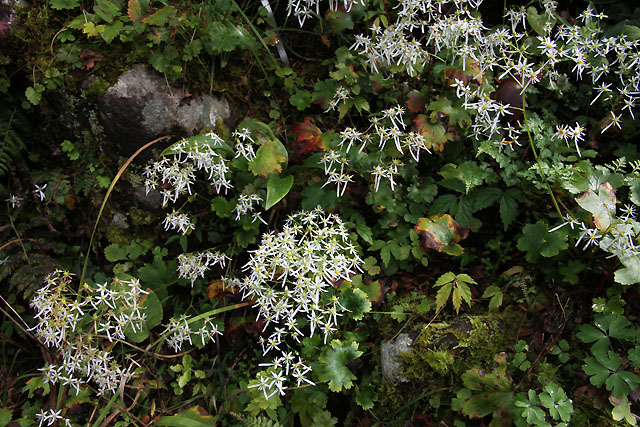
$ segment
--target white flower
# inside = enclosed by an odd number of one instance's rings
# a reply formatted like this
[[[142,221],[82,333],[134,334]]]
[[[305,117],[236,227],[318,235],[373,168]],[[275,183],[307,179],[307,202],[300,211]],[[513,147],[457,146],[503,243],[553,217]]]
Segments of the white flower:
[[[23,199],[15,195],[11,194],[10,193],[10,197],[4,201],[8,202],[11,206],[12,208],[19,207],[21,206]]]

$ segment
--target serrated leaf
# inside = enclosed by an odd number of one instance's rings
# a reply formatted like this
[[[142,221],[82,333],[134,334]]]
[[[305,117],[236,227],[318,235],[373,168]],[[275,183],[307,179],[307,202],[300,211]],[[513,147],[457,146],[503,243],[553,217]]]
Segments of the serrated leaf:
[[[378,395],[373,385],[367,384],[360,387],[356,385],[356,391],[355,400],[357,404],[365,410],[372,409],[374,406],[374,402],[378,400]]]
[[[489,305],[489,309],[492,310],[496,309],[501,306],[503,299],[503,294],[500,288],[495,285],[490,285],[485,291],[482,296],[484,298],[491,298]]]
[[[501,189],[494,187],[484,187],[472,194],[471,200],[473,201],[473,207],[474,211],[482,210],[492,205],[500,199],[503,193]]]
[[[609,182],[600,185],[597,194],[590,189],[575,199],[578,205],[592,214],[596,227],[601,231],[606,231],[610,226],[616,214],[616,198],[615,191]]]
[[[289,192],[292,187],[294,180],[293,175],[282,177],[276,174],[271,174],[267,182],[267,193],[265,210],[269,209],[285,197]]]
[[[113,22],[112,24],[106,26],[104,31],[100,35],[107,43],[111,43],[114,38],[118,36],[123,28],[122,22],[118,20]]]
[[[79,0],[50,0],[49,4],[51,8],[58,10],[67,9],[72,9],[80,6]]]
[[[142,10],[140,2],[140,0],[128,0],[128,7],[127,12],[129,19],[133,22],[137,22],[141,20],[142,18]]]
[[[105,30],[106,26],[102,24],[96,26],[94,22],[88,21],[90,22],[87,22],[83,25],[82,32],[87,35],[88,38],[94,37],[98,35]]]
[[[513,221],[516,217],[518,212],[517,203],[515,199],[511,197],[508,193],[504,193],[500,199],[500,208],[499,206],[500,215],[503,225],[505,232]]]
[[[363,353],[359,351],[357,342],[343,343],[339,340],[333,340],[330,348],[326,350],[319,356],[320,370],[318,375],[321,381],[328,381],[330,390],[336,392],[353,387],[353,382],[356,378],[346,365],[361,356]]]
[[[450,295],[453,288],[453,283],[449,282],[441,287],[438,291],[436,295],[436,310],[438,311],[445,306],[448,300]]]
[[[311,106],[312,96],[311,92],[302,90],[298,90],[295,94],[291,95],[289,98],[290,103],[300,111],[304,111],[306,109]]]
[[[456,281],[456,284],[453,290],[452,301],[453,305],[456,310],[456,314],[458,313],[463,299],[470,307],[471,299],[471,292],[469,286],[465,283],[461,281]]]
[[[363,315],[371,310],[371,303],[368,298],[366,293],[357,288],[348,288],[341,292],[339,300],[341,305],[350,313],[347,315],[355,320],[360,320],[365,316]]]
[[[249,163],[249,169],[254,175],[262,177],[266,179],[270,174],[274,173],[279,174],[282,170],[282,165],[286,163],[288,159],[288,155],[286,149],[281,142],[275,139],[264,141],[256,153],[256,157],[253,161]]]
[[[111,244],[105,248],[104,253],[107,260],[111,262],[115,262],[127,259],[128,247],[124,246],[121,246],[117,244]]]
[[[172,6],[165,6],[148,16],[143,19],[142,18],[142,22],[149,25],[164,26],[172,16],[175,16],[176,8]]]
[[[437,114],[441,113],[449,116],[449,125],[453,125],[456,124],[462,128],[466,128],[473,122],[466,110],[462,106],[458,107],[453,106],[451,100],[445,97],[441,97],[437,100],[429,103],[428,110],[432,111],[431,116],[431,120],[437,120]]]
[[[518,240],[517,248],[522,251],[527,251],[526,259],[531,262],[536,262],[540,255],[544,257],[551,257],[556,255],[561,251],[567,249],[567,235],[561,229],[552,233],[548,232],[548,227],[543,221],[539,221],[535,224],[529,224],[524,227],[523,234]]]
[[[113,23],[114,17],[120,15],[120,8],[110,0],[96,0],[94,7],[94,13],[108,23]]]

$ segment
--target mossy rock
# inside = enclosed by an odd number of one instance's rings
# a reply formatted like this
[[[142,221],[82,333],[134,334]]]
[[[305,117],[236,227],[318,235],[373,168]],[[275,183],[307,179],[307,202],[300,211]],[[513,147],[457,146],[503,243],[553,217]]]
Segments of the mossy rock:
[[[409,402],[424,413],[434,414],[435,419],[457,418],[448,404],[455,395],[454,391],[462,386],[462,376],[467,370],[475,367],[490,371],[493,366],[495,355],[504,352],[509,352],[516,341],[516,329],[509,327],[520,322],[519,313],[504,313],[502,314],[474,315],[459,316],[448,321],[427,324],[423,323],[416,324],[408,334],[412,341],[409,352],[400,353],[397,357],[402,363],[397,376],[403,380],[392,383],[382,380],[379,385],[380,405],[389,408],[395,417],[405,415],[403,410]],[[398,425],[402,425],[402,421],[398,420]]]

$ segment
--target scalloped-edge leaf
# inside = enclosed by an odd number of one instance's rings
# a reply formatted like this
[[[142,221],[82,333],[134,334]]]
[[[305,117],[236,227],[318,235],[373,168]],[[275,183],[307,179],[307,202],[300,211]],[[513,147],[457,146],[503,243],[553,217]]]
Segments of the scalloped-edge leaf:
[[[330,348],[324,351],[319,357],[321,367],[319,371],[319,378],[323,381],[328,381],[330,390],[336,392],[346,389],[350,389],[353,385],[353,381],[357,378],[349,369],[346,365],[361,356],[363,352],[358,350],[358,343],[354,341],[350,343],[343,343],[339,340],[333,340]]]

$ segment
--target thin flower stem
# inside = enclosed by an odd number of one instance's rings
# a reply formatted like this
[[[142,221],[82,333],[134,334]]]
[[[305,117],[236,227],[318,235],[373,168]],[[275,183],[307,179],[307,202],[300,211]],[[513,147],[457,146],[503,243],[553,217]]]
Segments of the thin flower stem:
[[[525,95],[523,91],[522,98],[522,106],[523,118],[526,126],[526,130],[530,146],[531,149],[539,169],[541,175],[544,181],[555,208],[560,218],[562,218],[562,212],[560,208],[542,167],[541,163],[536,151],[530,129],[528,125],[527,112],[525,101]]]

